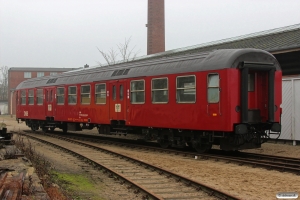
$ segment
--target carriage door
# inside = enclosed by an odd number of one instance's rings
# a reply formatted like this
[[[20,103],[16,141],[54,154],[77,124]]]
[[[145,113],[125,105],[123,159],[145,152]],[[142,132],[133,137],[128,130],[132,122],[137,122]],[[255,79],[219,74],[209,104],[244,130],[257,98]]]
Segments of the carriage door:
[[[125,81],[115,81],[110,84],[111,97],[110,95],[110,118],[112,123],[116,123],[121,125],[124,124],[125,124],[126,116],[126,95],[125,90],[126,92],[126,86]]]
[[[274,113],[275,109],[274,98],[274,94],[275,92],[274,87],[275,71],[276,69],[273,65],[273,63],[256,63],[244,62],[241,68],[241,119],[242,123],[256,123],[269,121],[270,122],[274,122]]]
[[[220,98],[220,75],[217,73],[209,73],[207,77],[207,102],[208,100],[207,109],[207,114],[210,116],[215,118],[221,115]]]
[[[46,117],[52,117],[54,116],[54,112],[55,98],[54,98],[55,96],[54,91],[55,93],[55,88],[46,88],[45,91],[45,97],[46,113]]]

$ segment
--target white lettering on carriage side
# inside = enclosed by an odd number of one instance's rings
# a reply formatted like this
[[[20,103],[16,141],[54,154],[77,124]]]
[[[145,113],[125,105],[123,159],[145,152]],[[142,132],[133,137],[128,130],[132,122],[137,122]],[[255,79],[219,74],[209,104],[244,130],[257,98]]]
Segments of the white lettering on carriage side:
[[[115,112],[121,112],[121,104],[115,104]]]

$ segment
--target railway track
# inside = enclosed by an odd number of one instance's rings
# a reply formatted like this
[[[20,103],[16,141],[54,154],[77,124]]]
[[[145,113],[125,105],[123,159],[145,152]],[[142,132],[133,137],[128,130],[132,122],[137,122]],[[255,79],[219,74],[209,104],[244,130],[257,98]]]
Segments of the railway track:
[[[51,134],[44,135],[38,134],[23,134],[30,138],[34,139],[60,149],[83,159],[95,167],[108,173],[110,177],[113,177],[122,184],[126,183],[129,187],[134,188],[135,193],[140,193],[143,199],[238,199],[238,198],[224,192],[219,191],[204,184],[179,175],[172,172],[136,159],[92,145],[87,142],[72,139],[64,137],[55,136]]]
[[[162,153],[180,155],[187,157],[195,158],[200,159],[210,159],[216,161],[222,161],[230,163],[236,163],[240,165],[248,165],[254,167],[259,167],[264,168],[270,170],[277,170],[283,172],[287,172],[294,173],[300,176],[300,159],[287,157],[273,156],[264,154],[246,153],[245,152],[231,153],[225,152],[221,150],[213,150],[209,153],[201,154],[194,152],[184,150],[164,149],[147,144],[141,145],[134,141],[128,140],[124,140],[120,142],[121,140],[115,138],[111,140],[107,138],[100,140],[94,139],[98,137],[92,136],[90,140],[89,135],[79,134],[71,134],[67,137],[71,137],[75,139],[83,139],[89,141],[98,142],[117,145],[128,148],[145,149],[143,150],[156,151]]]

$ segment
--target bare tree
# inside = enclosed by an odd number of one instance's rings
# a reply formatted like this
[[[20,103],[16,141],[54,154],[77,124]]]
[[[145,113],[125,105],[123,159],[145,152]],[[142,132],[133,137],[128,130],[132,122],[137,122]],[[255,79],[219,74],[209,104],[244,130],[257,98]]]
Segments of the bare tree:
[[[97,47],[98,50],[107,63],[107,65],[111,65],[123,62],[127,62],[132,61],[136,58],[139,52],[140,51],[136,51],[135,53],[135,46],[132,48],[130,48],[131,37],[128,39],[125,38],[125,40],[123,44],[121,43],[117,45],[119,52],[119,53],[112,48],[107,52],[105,52]],[[101,66],[102,66],[100,62],[97,63]],[[119,54],[121,58],[121,59],[118,58]]]
[[[0,69],[0,100],[8,100],[8,67],[6,66],[2,66]]]

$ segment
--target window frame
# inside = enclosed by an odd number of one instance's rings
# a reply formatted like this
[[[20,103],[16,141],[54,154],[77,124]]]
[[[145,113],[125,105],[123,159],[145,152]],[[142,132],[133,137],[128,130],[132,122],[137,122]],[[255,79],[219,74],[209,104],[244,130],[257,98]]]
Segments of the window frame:
[[[207,102],[212,104],[217,103],[221,102],[220,101],[220,74],[218,73],[210,73],[208,74],[207,75]],[[209,101],[209,97],[208,92],[210,88],[219,88],[218,89],[218,101],[216,102]],[[212,86],[210,87],[209,84],[209,76],[212,75],[218,75],[218,86],[216,87],[217,86]]]
[[[77,103],[77,86],[73,86],[75,85],[71,86],[68,86],[68,105],[76,105]],[[69,100],[70,100],[69,97],[71,96],[75,96],[75,103],[70,103]],[[75,94],[70,94],[70,88],[73,88],[71,87],[75,87]]]
[[[124,100],[124,88],[123,84],[120,84],[119,87],[119,100],[122,101]]]
[[[36,92],[36,99],[37,105],[43,105],[44,93],[43,89],[37,89]],[[41,103],[39,103],[39,97],[41,99]],[[41,95],[40,92],[39,91],[41,91]]]
[[[56,72],[50,72],[49,76],[50,74],[50,76],[59,74]]]
[[[37,77],[42,77],[45,76],[45,72],[37,72]],[[42,73],[42,76],[41,75]]]
[[[159,78],[155,78],[151,79],[151,98],[152,104],[165,104],[169,103],[169,81],[168,77],[161,77]],[[156,91],[167,91],[167,101],[165,102],[154,102],[153,99],[153,95],[154,97],[153,92]],[[167,88],[165,89],[153,89],[153,81],[158,80],[160,79],[166,79],[167,81]]]
[[[137,80],[131,80],[130,82],[130,103],[133,104],[145,104],[145,99],[146,101],[145,96],[145,80],[143,79],[139,79]],[[133,93],[136,92],[143,92],[144,100],[143,102],[132,102],[132,93]],[[136,90],[132,91],[131,88],[132,88],[131,86],[133,85],[131,85],[133,82],[137,82],[139,81],[143,81],[144,85],[143,90]]]
[[[20,97],[21,101],[20,105],[21,104],[22,105],[26,105],[27,101],[27,97],[26,90],[21,90],[20,94],[21,93]]]
[[[196,87],[197,89],[196,84],[197,84],[196,75],[185,75],[181,76],[176,76],[176,103],[185,104],[195,104],[197,100],[197,92]],[[195,100],[193,101],[178,101],[177,96],[178,89],[179,90],[183,90],[185,89],[194,89],[195,91]],[[194,77],[195,86],[194,87],[186,88],[178,88],[178,78],[182,78],[184,77]]]
[[[59,105],[64,105],[65,103],[65,87],[57,87],[56,90],[56,104]],[[58,102],[59,97],[61,97],[62,95],[63,99],[62,97],[63,101],[62,103]],[[58,91],[58,89],[63,89],[63,94],[60,94]]]
[[[28,89],[28,105],[34,105],[34,89]],[[32,100],[32,104],[31,101],[30,100]]]
[[[32,78],[32,72],[24,72],[24,78]],[[26,77],[26,75],[27,75],[27,76]],[[30,76],[29,77],[29,75],[30,75]]]
[[[80,103],[84,105],[90,105],[91,103],[91,85],[89,84],[85,84],[87,85],[81,85],[80,88]],[[82,95],[87,95],[88,94],[89,96],[89,102],[87,103],[83,103],[82,100]],[[84,87],[85,86],[89,86],[89,93],[83,93],[82,92],[82,87]]]
[[[103,104],[101,105],[106,104],[107,95],[106,84],[107,83],[97,83],[99,84],[95,84],[95,104]],[[97,103],[97,95],[100,95],[101,98],[101,94],[104,94],[105,98],[104,97],[105,101],[104,103]],[[101,89],[100,92],[97,92],[97,85],[104,85],[105,86],[104,91],[105,92],[101,92]]]

